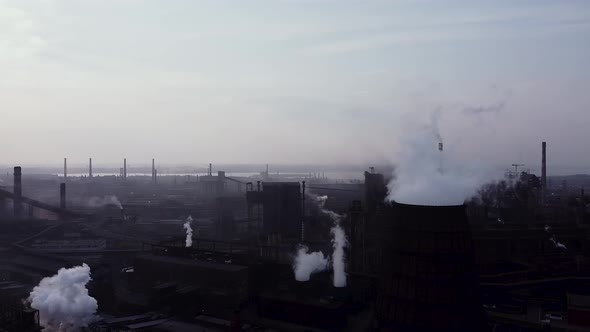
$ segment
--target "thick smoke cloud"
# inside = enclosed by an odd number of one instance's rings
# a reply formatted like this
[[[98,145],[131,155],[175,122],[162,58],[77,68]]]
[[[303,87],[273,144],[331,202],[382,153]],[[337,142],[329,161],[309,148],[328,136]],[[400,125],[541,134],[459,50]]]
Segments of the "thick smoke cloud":
[[[183,225],[183,227],[186,231],[186,235],[185,246],[188,247],[192,247],[192,240],[193,230],[191,226],[191,224],[193,220],[192,216],[189,215],[186,221]]]
[[[113,205],[117,206],[118,208],[122,210],[123,209],[122,205],[119,200],[116,196],[108,195],[110,196],[96,197],[91,197],[88,201],[86,205],[89,207],[95,208],[99,208],[104,206]]]
[[[42,279],[39,285],[34,288],[29,297],[28,300],[32,308],[39,310],[40,316],[40,322],[46,332],[74,332],[87,325],[96,319],[97,302],[93,297],[89,296],[86,284],[91,280],[90,275],[90,267],[84,263],[82,266],[76,266],[68,269],[64,268],[60,269],[56,275]]]
[[[432,117],[430,125],[412,129],[402,135],[400,140],[401,146],[401,151],[396,157],[395,170],[392,179],[388,185],[389,193],[387,199],[401,203],[425,205],[452,205],[463,204],[465,200],[475,194],[478,188],[495,177],[475,161],[471,160],[463,160],[456,155],[452,148],[448,149],[444,144],[438,124],[440,113],[436,111]]]
[[[328,258],[324,256],[323,252],[314,252],[308,253],[309,249],[308,247],[301,245],[298,250],[293,264],[293,268],[295,275],[295,279],[302,282],[310,280],[311,274],[327,270],[329,266],[329,262]]]

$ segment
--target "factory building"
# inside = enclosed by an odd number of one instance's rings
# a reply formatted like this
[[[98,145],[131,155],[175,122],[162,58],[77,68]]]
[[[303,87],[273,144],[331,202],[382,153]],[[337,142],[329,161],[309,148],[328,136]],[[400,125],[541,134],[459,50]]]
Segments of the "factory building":
[[[196,292],[199,296],[184,298],[192,303],[187,303],[188,306],[202,306],[207,312],[215,312],[220,315],[229,314],[248,299],[249,291],[249,276],[248,267],[229,263],[193,259],[168,255],[147,254],[136,257],[134,261],[134,273],[136,277],[134,284],[141,289],[145,290],[159,291],[161,295],[175,292],[182,293],[190,289],[190,292]],[[157,295],[156,299],[162,297]]]
[[[250,189],[247,193],[248,211],[260,209],[262,214],[258,214],[261,239],[274,239],[270,242],[281,242],[288,239],[297,241],[301,238],[302,232],[303,211],[302,206],[302,192],[300,182],[265,182],[258,186],[256,191]]]

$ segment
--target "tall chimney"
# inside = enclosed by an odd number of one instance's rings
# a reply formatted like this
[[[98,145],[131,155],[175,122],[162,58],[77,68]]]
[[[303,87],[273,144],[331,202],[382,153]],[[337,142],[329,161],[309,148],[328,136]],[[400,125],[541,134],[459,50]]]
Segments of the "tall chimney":
[[[127,176],[127,167],[126,158],[124,158],[123,173],[123,179],[126,180]]]
[[[66,208],[66,183],[60,183],[60,208],[63,210],[67,209]]]
[[[300,241],[303,243],[305,240],[305,199],[306,185],[306,181],[302,181],[301,187],[302,191],[301,202],[302,215],[301,224],[301,230]]]
[[[18,218],[19,217],[21,216],[23,211],[22,206],[21,198],[22,196],[22,186],[21,179],[22,175],[21,172],[21,168],[21,166],[14,167],[14,184],[13,188],[15,197],[13,200],[13,208],[14,216]]]
[[[543,189],[546,189],[547,184],[546,171],[546,142],[542,142],[542,174],[541,178],[542,186]]]
[[[92,162],[92,158],[89,158],[89,178],[92,178],[93,177]]]
[[[64,158],[64,182],[66,182],[67,178],[67,158]]]
[[[152,183],[155,183],[156,182],[155,175],[155,160],[153,157],[152,162]]]
[[[209,174],[207,175],[212,176],[212,165],[213,164],[209,163],[209,168],[208,172]]]

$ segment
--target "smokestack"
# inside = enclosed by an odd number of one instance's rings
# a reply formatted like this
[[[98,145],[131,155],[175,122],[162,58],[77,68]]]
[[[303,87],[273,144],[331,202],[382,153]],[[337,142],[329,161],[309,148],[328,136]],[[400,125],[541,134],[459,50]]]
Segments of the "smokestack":
[[[66,182],[67,178],[67,158],[64,158],[64,182]]]
[[[154,169],[154,183],[157,183],[157,169]]]
[[[67,209],[66,208],[66,183],[61,183],[60,186],[60,208],[63,210]]]
[[[89,158],[89,178],[92,178],[93,177],[92,164],[92,158]]]
[[[126,158],[124,158],[123,173],[123,179],[126,180],[127,176],[127,167]]]
[[[156,183],[156,159],[152,158],[152,183]]]
[[[306,187],[306,181],[302,181],[302,186],[301,184],[302,192],[301,204],[302,210],[301,230],[300,241],[303,243],[305,240],[305,207]]]
[[[209,167],[208,174],[210,176],[212,176],[212,165],[213,164],[209,163]]]
[[[19,218],[22,214],[22,206],[21,199],[22,193],[21,172],[21,168],[22,167],[18,166],[14,168],[14,184],[13,188],[15,197],[13,201],[13,206],[14,216]]]
[[[546,175],[546,142],[542,142],[542,178],[541,180],[543,189],[546,189],[547,182]]]

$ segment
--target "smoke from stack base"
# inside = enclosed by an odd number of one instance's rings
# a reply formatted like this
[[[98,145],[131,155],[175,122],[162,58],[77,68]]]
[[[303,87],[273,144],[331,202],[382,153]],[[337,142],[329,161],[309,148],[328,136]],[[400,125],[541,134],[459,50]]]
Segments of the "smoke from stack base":
[[[332,260],[331,260],[333,272],[333,283],[334,287],[346,287],[347,281],[347,276],[345,270],[346,263],[344,249],[348,244],[344,230],[340,224],[343,216],[330,210],[325,209],[324,207],[328,199],[328,195],[320,196],[313,194],[309,194],[318,205],[322,213],[330,217],[334,224],[330,231],[332,245],[333,247]]]
[[[309,247],[301,245],[298,250],[293,263],[293,268],[296,280],[301,282],[305,282],[310,280],[311,274],[321,272],[327,270],[329,266],[329,260],[321,251],[308,253]]]
[[[551,231],[551,227],[549,225],[545,225],[544,228],[545,232],[550,236],[549,241],[552,242],[555,247],[556,248],[562,250],[567,250],[567,247],[562,243],[556,240],[556,235]]]
[[[86,286],[90,279],[90,267],[85,263],[81,266],[77,266],[67,269],[62,267],[54,276],[44,278],[31,292],[27,302],[35,309],[39,310],[40,324],[44,327],[44,331],[51,332],[75,332],[86,326],[96,320],[97,301],[89,295]]]

